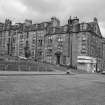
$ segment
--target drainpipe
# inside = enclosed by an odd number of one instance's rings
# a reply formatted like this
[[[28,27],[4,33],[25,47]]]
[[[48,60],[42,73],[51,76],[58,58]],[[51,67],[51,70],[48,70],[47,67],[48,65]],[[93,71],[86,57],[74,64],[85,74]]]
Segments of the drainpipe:
[[[72,34],[70,34],[70,51],[71,49],[70,54],[70,65],[72,68]]]
[[[71,27],[69,25],[69,34],[68,47],[68,54],[70,58],[70,67],[72,67],[72,38]]]

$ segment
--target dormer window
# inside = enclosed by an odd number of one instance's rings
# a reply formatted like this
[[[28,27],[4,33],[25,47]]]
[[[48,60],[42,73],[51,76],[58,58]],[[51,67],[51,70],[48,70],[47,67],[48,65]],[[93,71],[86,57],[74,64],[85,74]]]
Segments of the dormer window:
[[[87,26],[87,24],[85,23],[81,23],[80,26],[80,31],[82,31],[86,30]]]

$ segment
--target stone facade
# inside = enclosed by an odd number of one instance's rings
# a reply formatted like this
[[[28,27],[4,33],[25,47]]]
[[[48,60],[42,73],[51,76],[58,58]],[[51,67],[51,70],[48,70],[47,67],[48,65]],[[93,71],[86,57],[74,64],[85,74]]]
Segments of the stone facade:
[[[81,69],[81,65],[83,64],[88,66],[87,59],[90,60],[94,59],[96,63],[95,64],[91,62],[89,65],[94,67],[95,65],[96,70],[102,71],[105,67],[105,40],[102,36],[99,28],[97,19],[95,17],[92,22],[84,23],[80,23],[78,18],[77,17],[73,18],[70,17],[67,24],[63,26],[60,26],[60,22],[56,17],[52,17],[50,21],[34,24],[33,25],[31,20],[27,20],[26,19],[24,23],[18,23],[14,25],[12,25],[11,21],[7,19],[4,23],[0,23],[0,55],[6,55],[22,57],[29,58],[42,62],[45,62],[58,65],[70,66],[72,67]],[[81,58],[85,57],[88,58],[83,61],[87,61],[85,63],[81,60],[83,62],[78,62],[78,58]]]
[[[68,31],[68,27],[66,24],[65,26],[53,27],[50,28],[52,29],[49,29],[45,37],[45,56],[46,60],[44,61],[51,63],[61,65],[69,65],[70,63],[69,58],[69,54],[68,50],[70,49],[69,46],[69,35],[67,31]]]

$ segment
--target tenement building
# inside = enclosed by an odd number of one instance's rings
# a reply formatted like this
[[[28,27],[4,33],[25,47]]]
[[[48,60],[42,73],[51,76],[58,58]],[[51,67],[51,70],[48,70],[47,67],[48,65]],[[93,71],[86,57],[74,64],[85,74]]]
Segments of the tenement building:
[[[51,64],[67,66],[79,69],[89,71],[87,72],[101,71],[105,69],[105,40],[102,36],[99,27],[97,18],[94,18],[92,22],[79,22],[79,20],[77,17],[71,18],[71,16],[68,20],[68,23],[63,26],[60,25],[60,21],[56,17],[52,17],[50,21],[46,22],[39,23],[33,24],[31,20],[27,20],[26,19],[24,23],[16,23],[14,26],[12,23],[9,19],[5,19],[5,23],[0,23],[0,56],[5,56],[5,55],[18,57],[21,58],[28,58],[33,59],[36,61],[49,63]]]

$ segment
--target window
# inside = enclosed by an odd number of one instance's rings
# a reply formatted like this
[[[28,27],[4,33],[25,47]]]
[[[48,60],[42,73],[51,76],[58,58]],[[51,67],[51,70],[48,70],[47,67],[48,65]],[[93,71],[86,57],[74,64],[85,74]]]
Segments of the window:
[[[83,31],[83,24],[80,24],[80,31]]]
[[[86,50],[86,46],[84,45],[82,45],[82,49],[85,50]]]
[[[63,47],[63,42],[61,41],[62,42],[58,42],[58,47],[57,45],[58,49],[61,49],[62,51]]]
[[[69,27],[69,31],[72,32],[73,30],[73,26],[71,24]]]
[[[15,43],[16,39],[16,37],[13,37],[13,43]]]
[[[42,56],[42,51],[38,51],[38,55],[41,56]]]
[[[85,23],[81,23],[80,26],[80,31],[86,30],[87,26],[87,24]]]
[[[21,34],[20,37],[20,39],[23,39],[23,34]]]
[[[52,44],[52,39],[48,39],[48,44]]]
[[[52,54],[52,49],[48,49],[47,52],[47,56],[51,56]]]
[[[41,39],[39,40],[38,41],[38,45],[41,46],[43,45],[41,44],[43,44]]]
[[[2,42],[0,39],[0,47],[2,43]]]
[[[63,42],[62,41],[58,43],[60,44],[58,45],[63,46]]]
[[[29,34],[27,32],[27,38],[29,38]]]
[[[37,28],[40,29],[41,28],[41,24],[37,24]]]
[[[16,32],[13,32],[14,35],[16,35]]]
[[[66,64],[66,56],[63,56],[63,64]]]
[[[2,37],[2,32],[0,32],[0,37]]]
[[[63,39],[60,35],[58,38],[58,42],[62,42],[63,40]]]
[[[82,49],[81,52],[81,54],[86,54],[86,50]]]
[[[52,44],[53,40],[52,41],[52,36],[48,36],[48,44]]]
[[[32,52],[32,56],[34,56],[35,55],[33,50]]]
[[[82,44],[81,48],[82,46],[81,52],[82,54],[86,53],[86,44]]]
[[[85,22],[83,25],[83,29],[86,30],[87,26],[87,24]]]
[[[63,51],[63,47],[61,46],[57,46],[58,50],[62,52]]]
[[[48,62],[51,63],[51,58],[53,57],[49,56],[48,57]]]
[[[52,46],[47,46],[47,49],[52,49]]]
[[[44,32],[42,30],[40,34],[41,34],[42,37],[44,34]]]
[[[53,28],[53,33],[55,33],[55,28]]]
[[[34,38],[32,42],[34,45],[36,41]]]
[[[66,26],[64,28],[63,26],[65,33],[67,31],[68,27]]]
[[[82,35],[82,41],[85,41],[86,40],[86,36],[84,35]]]

